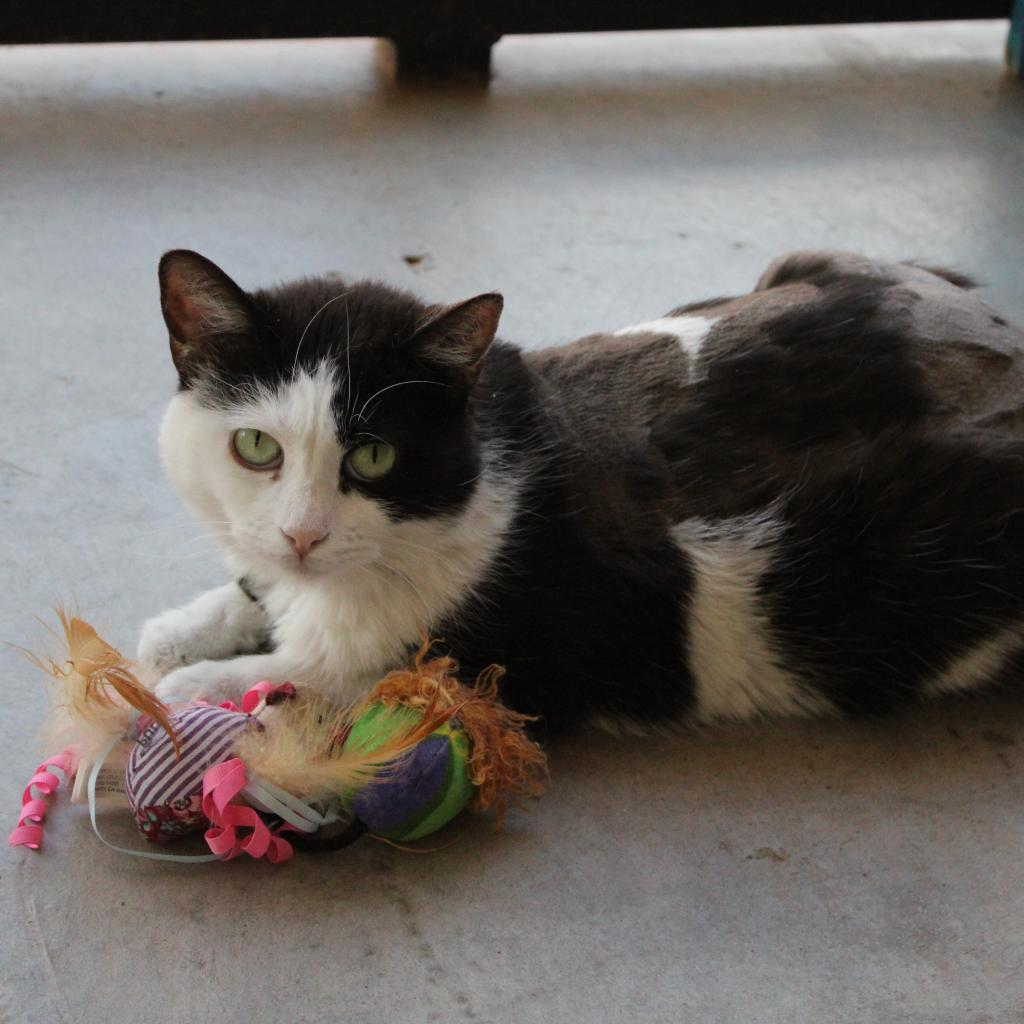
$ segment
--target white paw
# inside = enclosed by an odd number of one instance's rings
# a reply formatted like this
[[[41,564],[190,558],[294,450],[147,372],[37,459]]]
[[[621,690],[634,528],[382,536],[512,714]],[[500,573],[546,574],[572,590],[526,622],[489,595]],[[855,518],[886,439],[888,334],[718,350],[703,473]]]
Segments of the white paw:
[[[147,621],[143,627],[137,649],[137,660],[146,673],[154,679],[161,678],[174,669],[188,664],[201,656],[194,653],[193,648],[190,617],[183,609],[173,609]]]
[[[180,703],[203,699],[214,705],[229,699],[239,703],[246,686],[240,683],[229,667],[231,662],[202,661],[176,669],[165,675],[155,687],[156,696],[166,703]]]
[[[151,683],[180,668],[205,660],[218,660],[257,650],[267,634],[268,622],[262,606],[248,598],[236,584],[232,583],[203,594],[187,606],[167,611],[147,622],[142,629],[137,651],[137,658],[145,678]]]

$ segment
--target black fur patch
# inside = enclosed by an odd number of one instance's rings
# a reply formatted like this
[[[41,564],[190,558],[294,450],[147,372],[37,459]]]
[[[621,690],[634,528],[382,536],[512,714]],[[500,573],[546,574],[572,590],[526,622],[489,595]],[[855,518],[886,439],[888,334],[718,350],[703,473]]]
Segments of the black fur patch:
[[[692,302],[675,308],[665,315],[668,317],[677,317],[704,311],[720,307],[734,300],[734,297],[721,296],[713,298]]]
[[[881,314],[878,284],[855,277],[824,286],[817,300],[767,320],[757,337],[722,338],[717,348],[714,331],[707,341],[703,375],[687,402],[655,428],[654,441],[674,468],[674,482],[688,497],[695,514],[735,515],[761,506],[797,481],[816,448],[851,449],[889,429],[907,427],[929,412],[930,402],[922,371],[912,355],[901,323]]]
[[[997,445],[976,438],[903,436],[889,433],[844,467],[818,472],[784,502],[780,511],[786,526],[774,567],[763,578],[762,589],[777,635],[784,641],[787,664],[798,666],[841,709],[852,714],[885,712],[914,701],[923,684],[956,658],[1007,626],[1024,621],[1024,444]]]
[[[505,449],[507,473],[523,481],[519,516],[486,584],[436,630],[459,661],[465,678],[472,679],[492,663],[506,667],[502,696],[513,707],[541,717],[537,731],[555,734],[602,714],[648,724],[680,719],[692,708],[693,687],[684,663],[685,642],[681,610],[689,588],[689,568],[664,529],[639,529],[652,506],[652,493],[667,485],[657,467],[623,473],[630,462],[615,461],[613,468],[635,515],[626,514],[595,528],[599,515],[587,505],[602,500],[602,490],[588,474],[583,474],[568,438],[515,349],[495,345],[487,359],[473,400],[477,432],[484,442]]]
[[[503,696],[514,708],[541,716],[541,730],[552,733],[575,727],[599,715],[650,725],[682,720],[693,707],[693,683],[685,664],[684,607],[690,588],[691,571],[685,559],[664,533],[649,535],[644,543],[600,544],[581,527],[572,491],[540,476],[525,496],[526,510],[501,558],[505,567],[477,595],[479,614],[465,608],[441,629],[470,679],[491,663],[503,664],[508,670],[502,685]]]
[[[769,280],[763,283],[762,288],[772,288],[800,282],[821,286],[826,286],[850,280],[850,269],[841,265],[832,254],[823,252],[812,254],[794,254],[784,260],[774,269]]]
[[[916,261],[908,261],[906,265],[926,271],[964,290],[971,290],[979,287],[979,282],[974,278],[957,270],[929,265]]]

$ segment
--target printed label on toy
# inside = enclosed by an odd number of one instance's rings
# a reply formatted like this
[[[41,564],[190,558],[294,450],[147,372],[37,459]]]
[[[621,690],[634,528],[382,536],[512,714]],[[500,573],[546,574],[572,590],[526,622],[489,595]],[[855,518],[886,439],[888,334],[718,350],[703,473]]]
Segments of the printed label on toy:
[[[124,767],[117,763],[108,763],[99,771],[95,789],[97,805],[111,805],[124,806],[128,803],[125,788]],[[93,762],[82,760],[76,774],[70,802],[84,804],[88,802],[88,780],[93,768]]]

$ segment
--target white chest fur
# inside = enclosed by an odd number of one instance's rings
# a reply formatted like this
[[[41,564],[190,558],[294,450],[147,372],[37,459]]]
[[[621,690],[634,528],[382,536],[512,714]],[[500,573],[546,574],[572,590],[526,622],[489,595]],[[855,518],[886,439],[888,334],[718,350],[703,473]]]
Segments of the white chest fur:
[[[405,659],[409,649],[431,634],[445,617],[458,610],[461,615],[475,615],[474,593],[494,567],[515,513],[517,486],[506,479],[499,483],[484,476],[466,507],[457,515],[434,519],[411,520],[395,525],[393,535],[374,564],[352,568],[335,576],[286,579],[271,583],[265,599],[279,658],[295,667],[294,676],[342,700],[351,699]]]

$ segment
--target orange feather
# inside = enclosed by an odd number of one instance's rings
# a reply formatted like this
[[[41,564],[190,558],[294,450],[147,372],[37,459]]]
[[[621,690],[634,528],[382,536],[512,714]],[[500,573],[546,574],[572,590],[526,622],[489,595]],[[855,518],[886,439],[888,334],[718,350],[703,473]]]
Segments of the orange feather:
[[[131,663],[116,649],[101,638],[93,627],[79,618],[70,616],[62,606],[55,609],[62,630],[68,657],[62,664],[50,657],[24,652],[33,663],[61,684],[64,693],[66,710],[72,718],[90,720],[99,712],[127,707],[135,709],[148,716],[165,730],[174,745],[176,753],[180,753],[179,741],[170,721],[167,706],[139,681],[130,668]]]

